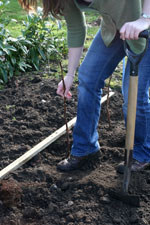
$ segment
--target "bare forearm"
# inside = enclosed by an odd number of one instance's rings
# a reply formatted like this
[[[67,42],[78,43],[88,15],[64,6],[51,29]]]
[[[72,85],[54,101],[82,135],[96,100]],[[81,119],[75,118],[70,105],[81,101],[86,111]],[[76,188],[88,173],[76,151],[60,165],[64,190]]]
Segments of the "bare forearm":
[[[65,96],[66,98],[70,99],[72,95],[71,94],[70,89],[72,85],[74,78],[75,73],[77,68],[79,64],[80,58],[82,53],[83,47],[77,47],[75,48],[69,48],[69,53],[68,57],[69,55],[68,64],[68,71],[64,79],[65,85],[65,91],[64,89],[64,85],[62,81],[58,84],[57,93],[58,94],[63,97]]]
[[[83,48],[84,47],[79,47],[75,48],[69,48],[68,59],[68,72],[67,74],[71,76],[74,76],[77,68],[78,67],[82,52]]]

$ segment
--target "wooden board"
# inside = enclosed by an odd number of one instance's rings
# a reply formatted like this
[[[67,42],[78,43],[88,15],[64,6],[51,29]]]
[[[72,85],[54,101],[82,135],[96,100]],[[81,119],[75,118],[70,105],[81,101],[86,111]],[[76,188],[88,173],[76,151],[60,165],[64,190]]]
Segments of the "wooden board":
[[[13,162],[6,167],[0,171],[0,180],[2,179],[11,172],[15,171],[16,169],[20,167],[35,156],[36,155],[48,146],[60,137],[66,133],[66,125],[64,125],[42,141],[31,149],[24,154]],[[68,122],[68,128],[71,129],[74,125],[76,121],[76,117],[73,118],[73,119]],[[107,95],[105,95],[101,100],[101,104],[105,102],[107,99]],[[110,92],[109,94],[109,98],[110,97],[114,95],[114,92]]]

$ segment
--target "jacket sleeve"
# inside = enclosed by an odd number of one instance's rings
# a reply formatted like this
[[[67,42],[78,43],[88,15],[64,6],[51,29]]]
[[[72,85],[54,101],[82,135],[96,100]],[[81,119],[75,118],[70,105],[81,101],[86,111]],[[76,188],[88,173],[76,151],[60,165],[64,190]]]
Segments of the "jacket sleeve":
[[[67,25],[67,35],[68,47],[80,47],[84,45],[85,38],[86,34],[86,30],[85,19],[84,15],[80,10],[75,4],[73,0],[70,0],[66,6],[64,10],[64,15]]]

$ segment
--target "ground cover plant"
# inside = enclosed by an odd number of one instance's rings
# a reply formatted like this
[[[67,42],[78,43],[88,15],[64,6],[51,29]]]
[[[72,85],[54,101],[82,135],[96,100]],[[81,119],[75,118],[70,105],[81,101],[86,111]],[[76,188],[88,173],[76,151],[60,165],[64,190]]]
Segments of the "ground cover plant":
[[[42,12],[38,11],[36,15],[35,14],[31,14],[27,16],[26,20],[22,22],[22,26],[21,35],[15,38],[11,36],[10,32],[8,31],[7,27],[10,22],[10,18],[6,19],[1,16],[0,19],[0,59],[1,63],[0,72],[0,77],[1,83],[6,82],[21,71],[25,72],[31,69],[39,70],[39,67],[41,63],[54,59],[52,60],[58,61],[58,52],[64,57],[67,53],[66,43],[63,38],[59,33],[56,37],[57,30],[59,29],[51,18],[42,19]],[[1,15],[3,15],[5,10],[6,3],[1,1]],[[10,4],[9,2],[6,4]]]
[[[109,110],[110,112],[110,124],[107,117],[108,107],[106,103],[102,106],[101,119],[98,127],[99,135],[99,140],[101,147],[100,154],[94,161],[90,162],[80,170],[75,171],[71,173],[61,173],[56,170],[56,165],[61,159],[66,157],[67,151],[67,143],[66,136],[62,137],[17,170],[9,175],[0,182],[0,225],[82,225],[86,224],[93,225],[146,225],[150,224],[150,199],[149,190],[150,180],[149,178],[150,172],[149,168],[143,172],[133,174],[129,191],[132,193],[139,194],[141,203],[140,207],[132,207],[121,202],[113,199],[108,195],[110,189],[119,190],[123,180],[123,176],[116,173],[115,167],[124,159],[125,131],[122,109],[121,80],[122,64],[120,64],[112,76],[110,85],[115,94],[110,100]],[[43,53],[39,53],[39,57],[42,58],[44,63],[38,64],[39,68],[35,67],[32,61],[32,56],[28,55],[26,63],[31,63],[28,72],[14,72],[14,76],[8,80],[0,94],[0,169],[2,169],[29,150],[64,124],[63,107],[63,99],[56,95],[57,85],[61,78],[60,65],[59,67],[60,55],[62,56],[62,65],[65,74],[66,69],[66,43],[55,39],[54,42],[57,48],[49,61],[44,62]],[[66,102],[67,106],[67,117],[69,121],[76,116],[77,104],[77,87],[78,83],[77,77],[71,90],[73,96],[71,100]],[[95,15],[89,16],[87,17],[88,27],[88,31],[84,54],[99,26],[100,22],[100,18]],[[32,42],[32,33],[36,35],[37,24],[30,27],[30,21],[32,25],[39,18],[33,17],[27,19],[24,30],[28,39],[24,38],[23,41]],[[54,38],[57,36],[55,32],[65,35],[64,21],[61,21],[62,29],[58,30],[54,26]],[[16,51],[11,49],[12,43],[8,42],[5,50],[17,55]],[[19,47],[20,54],[28,49]],[[103,91],[104,95],[107,94],[107,86]],[[72,129],[69,134],[72,144]],[[42,38],[40,46],[45,45]],[[35,47],[39,44],[35,41],[33,46]],[[8,9],[11,11],[11,2]],[[17,48],[17,42],[13,48]],[[12,38],[11,34],[5,33]],[[13,38],[18,38],[18,36],[13,36]],[[55,55],[55,53],[62,53]]]

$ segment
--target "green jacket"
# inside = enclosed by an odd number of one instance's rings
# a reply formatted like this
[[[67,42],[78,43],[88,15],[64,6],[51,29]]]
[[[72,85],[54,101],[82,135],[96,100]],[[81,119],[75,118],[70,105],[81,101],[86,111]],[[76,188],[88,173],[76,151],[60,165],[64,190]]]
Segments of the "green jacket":
[[[86,26],[83,12],[92,10],[91,11],[95,10],[99,12],[103,19],[101,25],[101,32],[102,38],[106,46],[110,46],[116,34],[117,30],[121,30],[120,29],[125,22],[128,22],[133,21],[139,18],[141,14],[142,8],[142,0],[93,0],[93,2],[88,6],[79,4],[76,0],[69,0],[67,5],[64,10],[64,14],[66,22],[67,22],[68,38],[68,46],[71,47],[79,47],[83,46],[86,34]],[[142,38],[138,39],[140,40],[128,41],[131,49],[136,53],[140,53],[145,47],[145,40]]]

